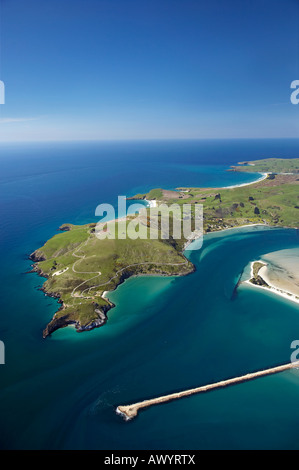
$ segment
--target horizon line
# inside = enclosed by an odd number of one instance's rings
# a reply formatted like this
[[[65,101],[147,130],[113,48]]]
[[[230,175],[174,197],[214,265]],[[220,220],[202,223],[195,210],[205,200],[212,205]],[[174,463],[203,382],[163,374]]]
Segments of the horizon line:
[[[218,140],[216,141],[225,140],[299,140],[299,136],[281,137],[275,137],[210,137],[174,138],[169,137],[161,138],[131,138],[99,139],[61,139],[53,140],[55,139],[47,140],[49,139],[33,140],[0,140],[0,144],[23,144],[46,143],[83,143],[94,142],[104,143],[139,142],[176,141],[211,141]]]

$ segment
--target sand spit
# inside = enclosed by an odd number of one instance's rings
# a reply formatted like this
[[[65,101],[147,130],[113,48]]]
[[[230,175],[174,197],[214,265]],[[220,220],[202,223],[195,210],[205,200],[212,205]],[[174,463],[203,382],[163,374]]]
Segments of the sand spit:
[[[268,273],[268,265],[262,261],[258,261],[264,265],[259,269],[258,274],[261,279],[267,284],[265,285],[258,285],[252,282],[251,281],[254,275],[253,272],[253,266],[255,262],[251,262],[251,279],[249,280],[243,281],[244,283],[252,286],[256,288],[263,289],[264,291],[271,292],[279,296],[296,303],[299,304],[299,296],[297,293],[291,292],[281,287],[280,284],[284,284],[282,282],[280,283],[278,279],[275,285],[270,279]]]

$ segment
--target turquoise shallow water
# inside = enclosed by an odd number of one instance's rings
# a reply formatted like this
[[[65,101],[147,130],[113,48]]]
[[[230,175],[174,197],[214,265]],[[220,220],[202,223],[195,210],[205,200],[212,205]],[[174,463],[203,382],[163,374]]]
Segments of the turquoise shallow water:
[[[299,338],[299,310],[296,304],[261,291],[243,288],[232,298],[235,284],[244,267],[253,259],[276,250],[298,248],[299,239],[297,230],[256,228],[235,230],[206,236],[202,249],[188,254],[197,267],[195,274],[180,278],[143,277],[130,279],[108,297],[117,305],[109,314],[109,320],[104,327],[85,334],[78,334],[71,328],[58,331],[44,342],[41,335],[43,327],[57,309],[57,302],[44,296],[37,288],[43,280],[34,274],[24,274],[29,265],[26,255],[54,233],[59,224],[66,221],[82,222],[91,220],[93,208],[108,194],[112,201],[118,183],[123,193],[132,187],[131,172],[126,172],[127,178],[108,176],[108,183],[99,171],[99,182],[93,179],[95,162],[86,162],[83,181],[79,177],[80,171],[72,170],[69,177],[62,166],[68,163],[79,166],[79,157],[58,164],[52,176],[46,170],[48,159],[36,165],[15,167],[21,175],[0,185],[6,204],[2,206],[4,217],[1,232],[2,287],[0,329],[0,337],[6,344],[6,366],[0,366],[0,413],[1,427],[0,444],[1,448],[164,449],[262,448],[299,448],[298,415],[297,401],[299,382],[298,371],[293,371],[147,409],[134,420],[126,423],[114,413],[116,406],[207,383],[288,362],[291,354],[290,343]],[[169,187],[174,186],[181,175],[169,169]],[[231,164],[227,153],[216,172],[220,180],[223,166]],[[247,146],[235,148],[232,143],[230,153],[241,155]],[[206,152],[206,148],[198,147],[197,159]],[[63,182],[65,177],[64,187],[56,186],[55,181]],[[159,186],[163,186],[163,171],[161,173]],[[295,150],[289,142],[288,153]],[[269,143],[268,153],[274,151]],[[6,165],[12,165],[12,156]],[[52,153],[58,149],[46,149]]]

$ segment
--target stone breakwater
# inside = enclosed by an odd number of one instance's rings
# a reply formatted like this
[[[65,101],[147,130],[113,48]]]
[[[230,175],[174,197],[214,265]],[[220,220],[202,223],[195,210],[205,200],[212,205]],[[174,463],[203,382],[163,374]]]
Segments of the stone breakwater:
[[[255,379],[264,376],[278,373],[295,368],[299,368],[299,361],[282,365],[237,377],[225,380],[215,383],[167,395],[139,402],[134,404],[123,406],[118,406],[115,413],[119,414],[127,420],[131,419],[137,416],[138,412],[140,409],[149,407],[153,405],[161,404],[169,401],[179,399],[188,396],[203,392],[205,392],[219,388]]]

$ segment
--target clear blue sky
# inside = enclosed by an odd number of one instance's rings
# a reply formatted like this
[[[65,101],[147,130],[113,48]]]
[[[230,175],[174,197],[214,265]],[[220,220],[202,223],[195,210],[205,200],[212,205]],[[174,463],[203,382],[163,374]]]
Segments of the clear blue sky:
[[[299,0],[0,0],[1,8],[0,78],[6,85],[6,105],[0,105],[0,140],[143,139],[164,138],[299,137],[299,107],[290,103],[290,83],[299,77]]]

